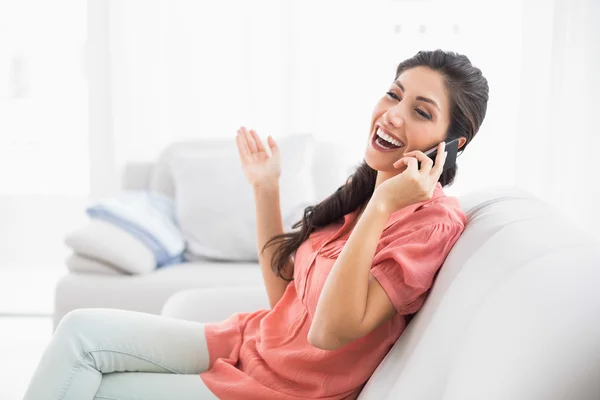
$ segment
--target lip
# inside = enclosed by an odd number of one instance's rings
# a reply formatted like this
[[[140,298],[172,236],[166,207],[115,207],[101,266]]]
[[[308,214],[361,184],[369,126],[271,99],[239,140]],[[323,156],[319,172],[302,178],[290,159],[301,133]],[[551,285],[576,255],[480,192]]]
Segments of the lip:
[[[385,149],[376,144],[377,137],[376,132],[372,135],[371,140],[370,146],[372,146],[376,151],[385,153],[386,152],[393,152],[404,151],[405,147],[404,146],[400,148]]]
[[[404,147],[406,146],[404,141],[403,141],[395,135],[386,130],[379,125],[376,125],[376,128],[374,134],[375,136],[377,133],[378,128],[380,130],[384,133],[390,136],[401,143],[403,148]]]

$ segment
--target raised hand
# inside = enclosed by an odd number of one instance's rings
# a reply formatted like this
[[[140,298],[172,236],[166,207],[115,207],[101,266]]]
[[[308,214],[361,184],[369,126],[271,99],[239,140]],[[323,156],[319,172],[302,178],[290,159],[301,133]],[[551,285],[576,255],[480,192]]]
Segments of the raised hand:
[[[240,158],[241,164],[244,174],[248,181],[255,189],[260,188],[277,187],[281,173],[280,152],[277,145],[272,137],[268,136],[267,141],[271,154],[268,153],[257,133],[253,130],[247,130],[244,126],[237,130],[236,142]]]

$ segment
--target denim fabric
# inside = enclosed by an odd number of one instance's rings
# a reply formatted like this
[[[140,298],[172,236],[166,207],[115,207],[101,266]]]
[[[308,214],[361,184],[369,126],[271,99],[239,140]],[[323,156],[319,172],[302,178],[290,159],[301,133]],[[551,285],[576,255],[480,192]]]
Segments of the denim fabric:
[[[192,400],[217,399],[204,384],[198,374],[208,369],[209,359],[203,324],[143,313],[110,309],[83,309],[70,312],[61,321],[35,372],[23,400],[156,400],[171,399]]]

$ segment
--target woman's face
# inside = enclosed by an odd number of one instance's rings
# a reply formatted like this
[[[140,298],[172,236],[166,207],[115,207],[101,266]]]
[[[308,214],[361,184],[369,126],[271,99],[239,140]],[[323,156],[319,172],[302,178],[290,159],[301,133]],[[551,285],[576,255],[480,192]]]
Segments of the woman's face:
[[[415,150],[427,151],[444,140],[450,121],[450,106],[444,78],[441,74],[426,67],[416,67],[404,71],[390,86],[387,92],[378,102],[373,111],[368,144],[366,149],[365,160],[370,167],[378,171],[378,181],[386,179],[402,172],[407,167],[394,168],[393,164],[402,157],[403,153]],[[384,141],[380,136],[393,139],[394,144]]]

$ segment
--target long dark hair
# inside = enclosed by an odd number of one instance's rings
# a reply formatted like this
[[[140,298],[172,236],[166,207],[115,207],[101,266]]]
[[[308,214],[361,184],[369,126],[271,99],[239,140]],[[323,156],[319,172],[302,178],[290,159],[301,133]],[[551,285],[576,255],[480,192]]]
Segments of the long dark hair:
[[[459,153],[462,153],[478,131],[486,113],[489,89],[488,84],[480,69],[474,67],[466,56],[451,52],[437,50],[433,51],[420,51],[414,56],[400,63],[396,70],[396,78],[405,71],[415,67],[424,66],[443,74],[450,97],[451,119],[446,135],[446,139],[466,138],[466,142]],[[318,204],[305,208],[302,219],[291,227],[298,230],[274,236],[263,247],[262,252],[269,246],[277,246],[274,252],[271,266],[276,275],[286,280],[292,280],[292,277],[286,277],[281,274],[300,246],[314,230],[324,227],[343,218],[343,216],[359,208],[368,202],[374,191],[378,171],[373,169],[363,160],[357,167],[356,171],[334,193]],[[456,175],[458,166],[443,172],[438,182],[444,187],[452,184]]]

